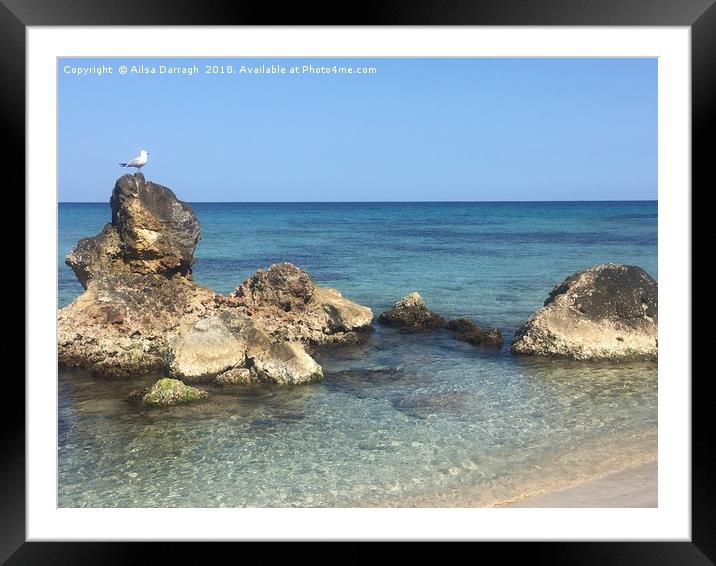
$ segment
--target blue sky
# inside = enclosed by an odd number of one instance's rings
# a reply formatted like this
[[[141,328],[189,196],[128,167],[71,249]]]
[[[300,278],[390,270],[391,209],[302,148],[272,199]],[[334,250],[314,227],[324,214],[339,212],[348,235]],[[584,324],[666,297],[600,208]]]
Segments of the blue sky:
[[[106,202],[116,179],[126,171],[116,164],[136,156],[142,147],[150,152],[150,161],[143,171],[147,178],[171,188],[186,201],[373,201],[572,200],[652,200],[657,198],[657,59],[515,59],[59,59],[59,201]],[[309,65],[374,66],[378,72],[368,75],[285,74],[281,75],[203,74],[204,65],[281,65],[286,67]],[[201,72],[192,76],[161,74],[118,74],[119,65],[198,66]],[[113,74],[80,76],[65,72],[65,67],[94,67],[105,64],[113,67]]]

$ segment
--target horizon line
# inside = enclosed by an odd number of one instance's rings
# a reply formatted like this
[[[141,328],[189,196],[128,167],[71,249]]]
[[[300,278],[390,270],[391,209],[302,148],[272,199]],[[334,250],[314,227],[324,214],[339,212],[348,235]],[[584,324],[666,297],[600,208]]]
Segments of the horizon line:
[[[198,201],[188,200],[183,202],[199,204],[458,204],[481,203],[523,203],[527,204],[536,203],[583,203],[598,202],[602,203],[607,202],[658,202],[658,199],[585,199],[581,200],[471,200],[415,201],[393,201],[389,200],[379,201],[218,201]],[[109,201],[56,201],[60,204],[109,204]]]

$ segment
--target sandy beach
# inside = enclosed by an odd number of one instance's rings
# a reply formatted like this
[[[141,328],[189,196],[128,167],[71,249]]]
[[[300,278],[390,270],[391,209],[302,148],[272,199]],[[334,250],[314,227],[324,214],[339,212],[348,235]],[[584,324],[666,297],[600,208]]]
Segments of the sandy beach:
[[[658,506],[658,464],[656,460],[655,461],[610,474],[586,483],[547,493],[521,499],[504,506],[509,507],[534,508],[588,508],[592,507],[607,508],[611,507],[630,508],[649,508]]]

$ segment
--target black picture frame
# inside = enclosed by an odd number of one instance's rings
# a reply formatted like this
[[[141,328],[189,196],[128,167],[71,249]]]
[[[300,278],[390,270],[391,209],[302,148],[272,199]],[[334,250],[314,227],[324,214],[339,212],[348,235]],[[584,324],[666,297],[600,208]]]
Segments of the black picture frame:
[[[458,0],[419,0],[322,5],[299,3],[277,6],[270,2],[203,0],[63,0],[0,0],[0,126],[5,143],[4,158],[15,164],[25,163],[25,35],[27,26],[164,25],[465,25],[690,26],[692,35],[692,186],[706,186],[712,153],[707,138],[716,107],[716,6],[713,0],[501,0],[478,1]],[[528,560],[533,562],[606,565],[611,564],[712,564],[716,561],[714,465],[714,448],[710,438],[710,396],[706,390],[710,375],[704,374],[701,381],[692,379],[692,542],[548,542],[498,543],[501,561]],[[4,395],[18,411],[0,410],[3,422],[0,452],[3,461],[0,485],[0,561],[9,564],[132,564],[147,555],[146,543],[111,543],[25,542],[25,414],[19,400],[25,397],[25,388],[14,374],[5,378]],[[206,551],[189,544],[153,543],[166,562],[177,556],[185,560],[195,557],[206,560]],[[22,167],[5,167],[3,174],[6,189],[25,186],[25,173]],[[670,378],[691,380],[691,374]]]

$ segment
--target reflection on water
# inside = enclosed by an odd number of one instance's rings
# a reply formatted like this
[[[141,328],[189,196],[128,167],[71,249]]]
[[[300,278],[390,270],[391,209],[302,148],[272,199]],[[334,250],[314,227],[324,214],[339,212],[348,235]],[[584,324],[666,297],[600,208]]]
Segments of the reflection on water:
[[[453,339],[449,333],[408,335],[379,327],[367,344],[317,354],[327,375],[323,382],[299,387],[206,386],[212,395],[205,403],[165,410],[145,409],[124,400],[132,388],[152,382],[152,378],[123,381],[94,379],[77,372],[60,371],[59,505],[67,506],[325,506],[489,504],[521,494],[528,484],[559,484],[655,455],[657,380],[656,364],[593,364],[525,358],[476,348]]]

